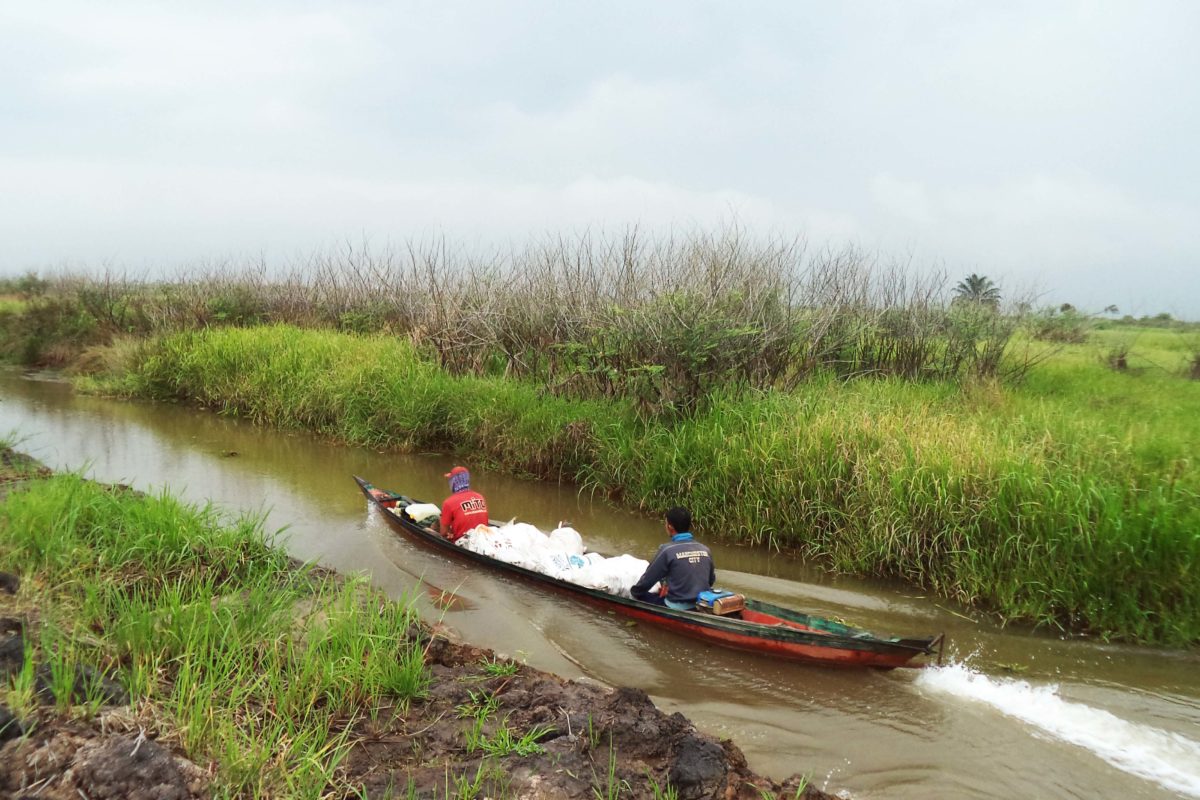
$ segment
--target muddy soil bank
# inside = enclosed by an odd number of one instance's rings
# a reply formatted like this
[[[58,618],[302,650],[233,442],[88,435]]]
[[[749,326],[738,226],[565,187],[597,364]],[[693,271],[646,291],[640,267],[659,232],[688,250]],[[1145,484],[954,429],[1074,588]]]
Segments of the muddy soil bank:
[[[428,697],[406,709],[393,708],[351,724],[348,739],[351,745],[339,771],[344,784],[361,787],[357,797],[649,798],[671,786],[681,800],[714,798],[762,800],[763,796],[829,798],[797,776],[782,783],[752,773],[736,744],[702,734],[681,714],[665,715],[637,688],[612,689],[564,679],[498,658],[490,651],[451,641],[445,634],[422,627],[408,634],[425,639],[433,680]],[[5,797],[88,798],[205,798],[216,764],[197,764],[177,750],[174,733],[165,721],[146,717],[128,706],[109,705],[90,721],[55,711],[53,694],[46,692],[35,718],[18,721],[0,707],[0,725],[9,720],[0,751],[0,794]],[[468,751],[466,743],[476,720],[469,712],[477,698],[486,696],[494,705],[490,724],[482,726],[483,736],[497,739],[501,731],[544,731],[537,739],[539,753],[498,757]],[[21,652],[20,632],[0,642],[1,652]],[[515,669],[512,675],[494,675],[497,667]]]
[[[668,797],[761,800],[768,797],[829,798],[798,775],[781,783],[752,772],[737,744],[705,735],[680,713],[668,715],[657,709],[643,690],[563,679],[458,640],[452,631],[419,623],[397,633],[397,640],[419,643],[432,678],[426,696],[410,703],[371,709],[340,722],[347,746],[333,785],[316,788],[315,797],[561,798],[607,800]],[[90,712],[81,710],[83,697],[57,698],[38,634],[40,594],[27,585],[37,577],[19,574],[15,570],[0,576],[0,687],[7,698],[24,675],[33,697],[21,707],[0,705],[0,798],[195,798],[211,796],[218,763],[206,755],[185,753],[173,722],[144,701],[130,703],[119,676],[83,666],[77,684],[104,687]],[[6,450],[0,458],[0,492],[19,491],[21,483],[47,476],[49,471],[22,455]]]

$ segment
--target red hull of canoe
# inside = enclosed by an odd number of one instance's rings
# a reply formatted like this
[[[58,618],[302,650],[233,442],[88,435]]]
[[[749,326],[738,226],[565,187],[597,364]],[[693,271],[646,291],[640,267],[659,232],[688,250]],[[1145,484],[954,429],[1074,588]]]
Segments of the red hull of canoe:
[[[613,613],[715,645],[783,660],[839,667],[870,667],[887,669],[912,665],[913,658],[935,654],[943,640],[942,636],[910,640],[882,640],[866,634],[850,638],[828,635],[785,620],[775,626],[728,622],[721,618],[695,612],[679,612],[599,592],[462,549],[389,510],[398,496],[377,489],[362,479],[355,477],[362,491],[379,509],[390,525],[412,540],[463,561],[485,564],[500,572],[512,575]],[[763,613],[754,615],[777,620]]]

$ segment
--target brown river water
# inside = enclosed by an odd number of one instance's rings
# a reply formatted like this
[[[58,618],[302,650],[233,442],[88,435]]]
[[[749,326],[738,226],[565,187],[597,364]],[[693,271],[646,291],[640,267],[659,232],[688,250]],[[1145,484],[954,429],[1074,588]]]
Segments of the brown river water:
[[[415,593],[424,614],[457,630],[466,640],[565,676],[644,688],[665,711],[681,711],[709,734],[734,739],[756,769],[779,779],[800,771],[827,790],[855,798],[1143,798],[1200,797],[1200,654],[1116,645],[1006,627],[909,588],[826,574],[784,554],[717,543],[697,520],[697,535],[713,547],[720,586],[887,634],[919,635],[945,631],[949,639],[945,666],[921,670],[841,671],[788,664],[723,650],[620,619],[516,581],[430,553],[401,538],[369,507],[350,475],[423,500],[441,502],[452,457],[436,454],[406,456],[329,443],[311,435],[258,428],[242,421],[182,407],[76,396],[65,383],[11,372],[0,374],[0,432],[49,466],[147,490],[165,487],[194,503],[212,502],[232,513],[261,512],[291,554],[349,573],[363,573],[395,598]],[[612,507],[571,487],[519,480],[475,468],[472,485],[486,494],[494,518],[517,518],[547,530],[568,520],[595,551],[649,556],[664,539],[660,521]],[[456,592],[465,602],[439,609],[418,582]]]

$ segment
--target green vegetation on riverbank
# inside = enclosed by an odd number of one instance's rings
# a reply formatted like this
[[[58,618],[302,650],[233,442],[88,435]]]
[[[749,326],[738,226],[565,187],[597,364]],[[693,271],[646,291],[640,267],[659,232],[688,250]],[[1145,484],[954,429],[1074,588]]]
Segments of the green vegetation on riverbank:
[[[1012,619],[1140,641],[1186,644],[1200,641],[1200,413],[1200,326],[1161,316],[1119,323],[1064,306],[1036,311],[1016,297],[1002,304],[990,279],[971,275],[981,296],[951,298],[945,276],[917,274],[851,250],[809,253],[799,241],[759,241],[734,230],[649,241],[630,230],[623,238],[556,238],[481,258],[461,254],[440,241],[398,250],[315,254],[290,275],[268,276],[262,267],[204,273],[174,284],[103,277],[24,278],[8,287],[21,304],[0,311],[0,349],[22,363],[69,364],[102,391],[196,403],[279,427],[301,428],[372,447],[462,449],[513,471],[570,481],[652,512],[679,501],[693,506],[706,534],[797,548],[835,569],[901,579]]]
[[[840,570],[901,578],[949,597],[995,609],[1006,618],[1092,631],[1101,635],[1177,645],[1200,642],[1200,473],[1192,459],[1200,449],[1200,386],[1167,369],[1110,371],[1093,345],[1075,345],[1041,366],[1018,388],[984,380],[961,384],[813,378],[790,392],[714,393],[703,409],[687,419],[659,421],[638,414],[636,399],[584,400],[556,396],[530,383],[498,378],[450,376],[406,340],[273,326],[188,332],[125,346],[123,358],[110,357],[107,377],[91,379],[110,392],[196,403],[266,424],[309,429],[351,442],[396,448],[459,447],[508,468],[546,477],[564,477],[651,511],[680,501],[693,507],[704,532],[795,548]]]
[[[408,603],[396,604],[358,580],[301,567],[268,544],[255,519],[224,523],[208,508],[200,509],[67,475],[55,476],[32,460],[0,446],[0,794],[50,797],[301,798],[425,798],[451,800],[547,796],[641,799],[710,796],[757,800],[762,797],[830,798],[799,774],[779,782],[751,772],[736,745],[703,735],[683,715],[662,713],[643,691],[568,681],[469,645],[454,643],[449,632],[421,624]]]
[[[415,619],[411,606],[393,604],[374,595],[358,581],[343,582],[291,567],[284,553],[268,547],[255,520],[222,525],[210,510],[187,507],[166,496],[148,497],[66,475],[36,480],[8,495],[0,509],[0,569],[21,575],[22,590],[7,611],[26,611],[26,666],[11,680],[5,700],[27,726],[39,724],[34,658],[48,662],[59,713],[94,715],[99,710],[98,682],[78,683],[79,667],[100,668],[128,689],[139,724],[151,727],[159,740],[172,742],[199,764],[214,765],[212,797],[324,797],[338,785],[334,775],[348,748],[347,732],[364,715],[387,715],[423,694],[429,679],[421,649],[401,635]]]

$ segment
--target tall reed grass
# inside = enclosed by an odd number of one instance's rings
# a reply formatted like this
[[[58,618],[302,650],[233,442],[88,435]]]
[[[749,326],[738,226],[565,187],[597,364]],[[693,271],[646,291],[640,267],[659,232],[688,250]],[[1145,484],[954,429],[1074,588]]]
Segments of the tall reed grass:
[[[751,388],[791,387],[817,373],[954,379],[1023,370],[1023,363],[1006,358],[1006,347],[1020,320],[975,304],[950,303],[945,275],[922,274],[853,249],[811,252],[800,241],[756,238],[731,227],[718,233],[647,239],[635,229],[616,237],[549,238],[497,253],[467,253],[437,241],[394,249],[317,253],[286,271],[272,272],[264,264],[214,265],[174,282],[147,281],[110,273],[98,276],[67,275],[28,284],[24,311],[0,322],[6,350],[27,363],[69,358],[71,349],[110,343],[115,337],[284,322],[303,327],[363,333],[384,331],[407,337],[451,375],[539,380],[553,393],[571,397],[630,397],[648,414],[688,415],[697,411],[711,391],[736,386]]]
[[[1069,359],[1018,390],[991,380],[966,384],[814,378],[792,392],[715,392],[707,408],[685,420],[665,421],[643,418],[632,399],[586,401],[555,396],[527,381],[451,376],[404,341],[273,326],[183,333],[161,339],[125,375],[105,385],[130,394],[192,402],[275,426],[310,428],[327,435],[373,446],[462,448],[502,466],[544,477],[562,477],[654,513],[677,502],[693,507],[702,533],[793,548],[838,570],[902,579],[1013,619],[1141,641],[1187,644],[1200,640],[1200,475],[1193,459],[1200,441],[1200,422],[1187,410],[1200,407],[1200,385],[1164,374],[1143,388],[1133,377]]]
[[[17,571],[45,594],[41,603],[42,655],[51,664],[56,697],[70,698],[76,663],[88,662],[119,676],[143,718],[156,718],[164,736],[173,737],[196,762],[218,764],[213,796],[318,798],[348,791],[338,783],[337,768],[348,747],[347,734],[358,717],[399,709],[424,692],[429,679],[420,649],[402,637],[416,618],[411,605],[386,602],[357,581],[342,583],[294,570],[281,552],[266,546],[260,525],[252,518],[222,525],[211,509],[187,507],[166,496],[146,497],[102,487],[69,474],[37,482],[9,496],[0,510],[0,569]]]

